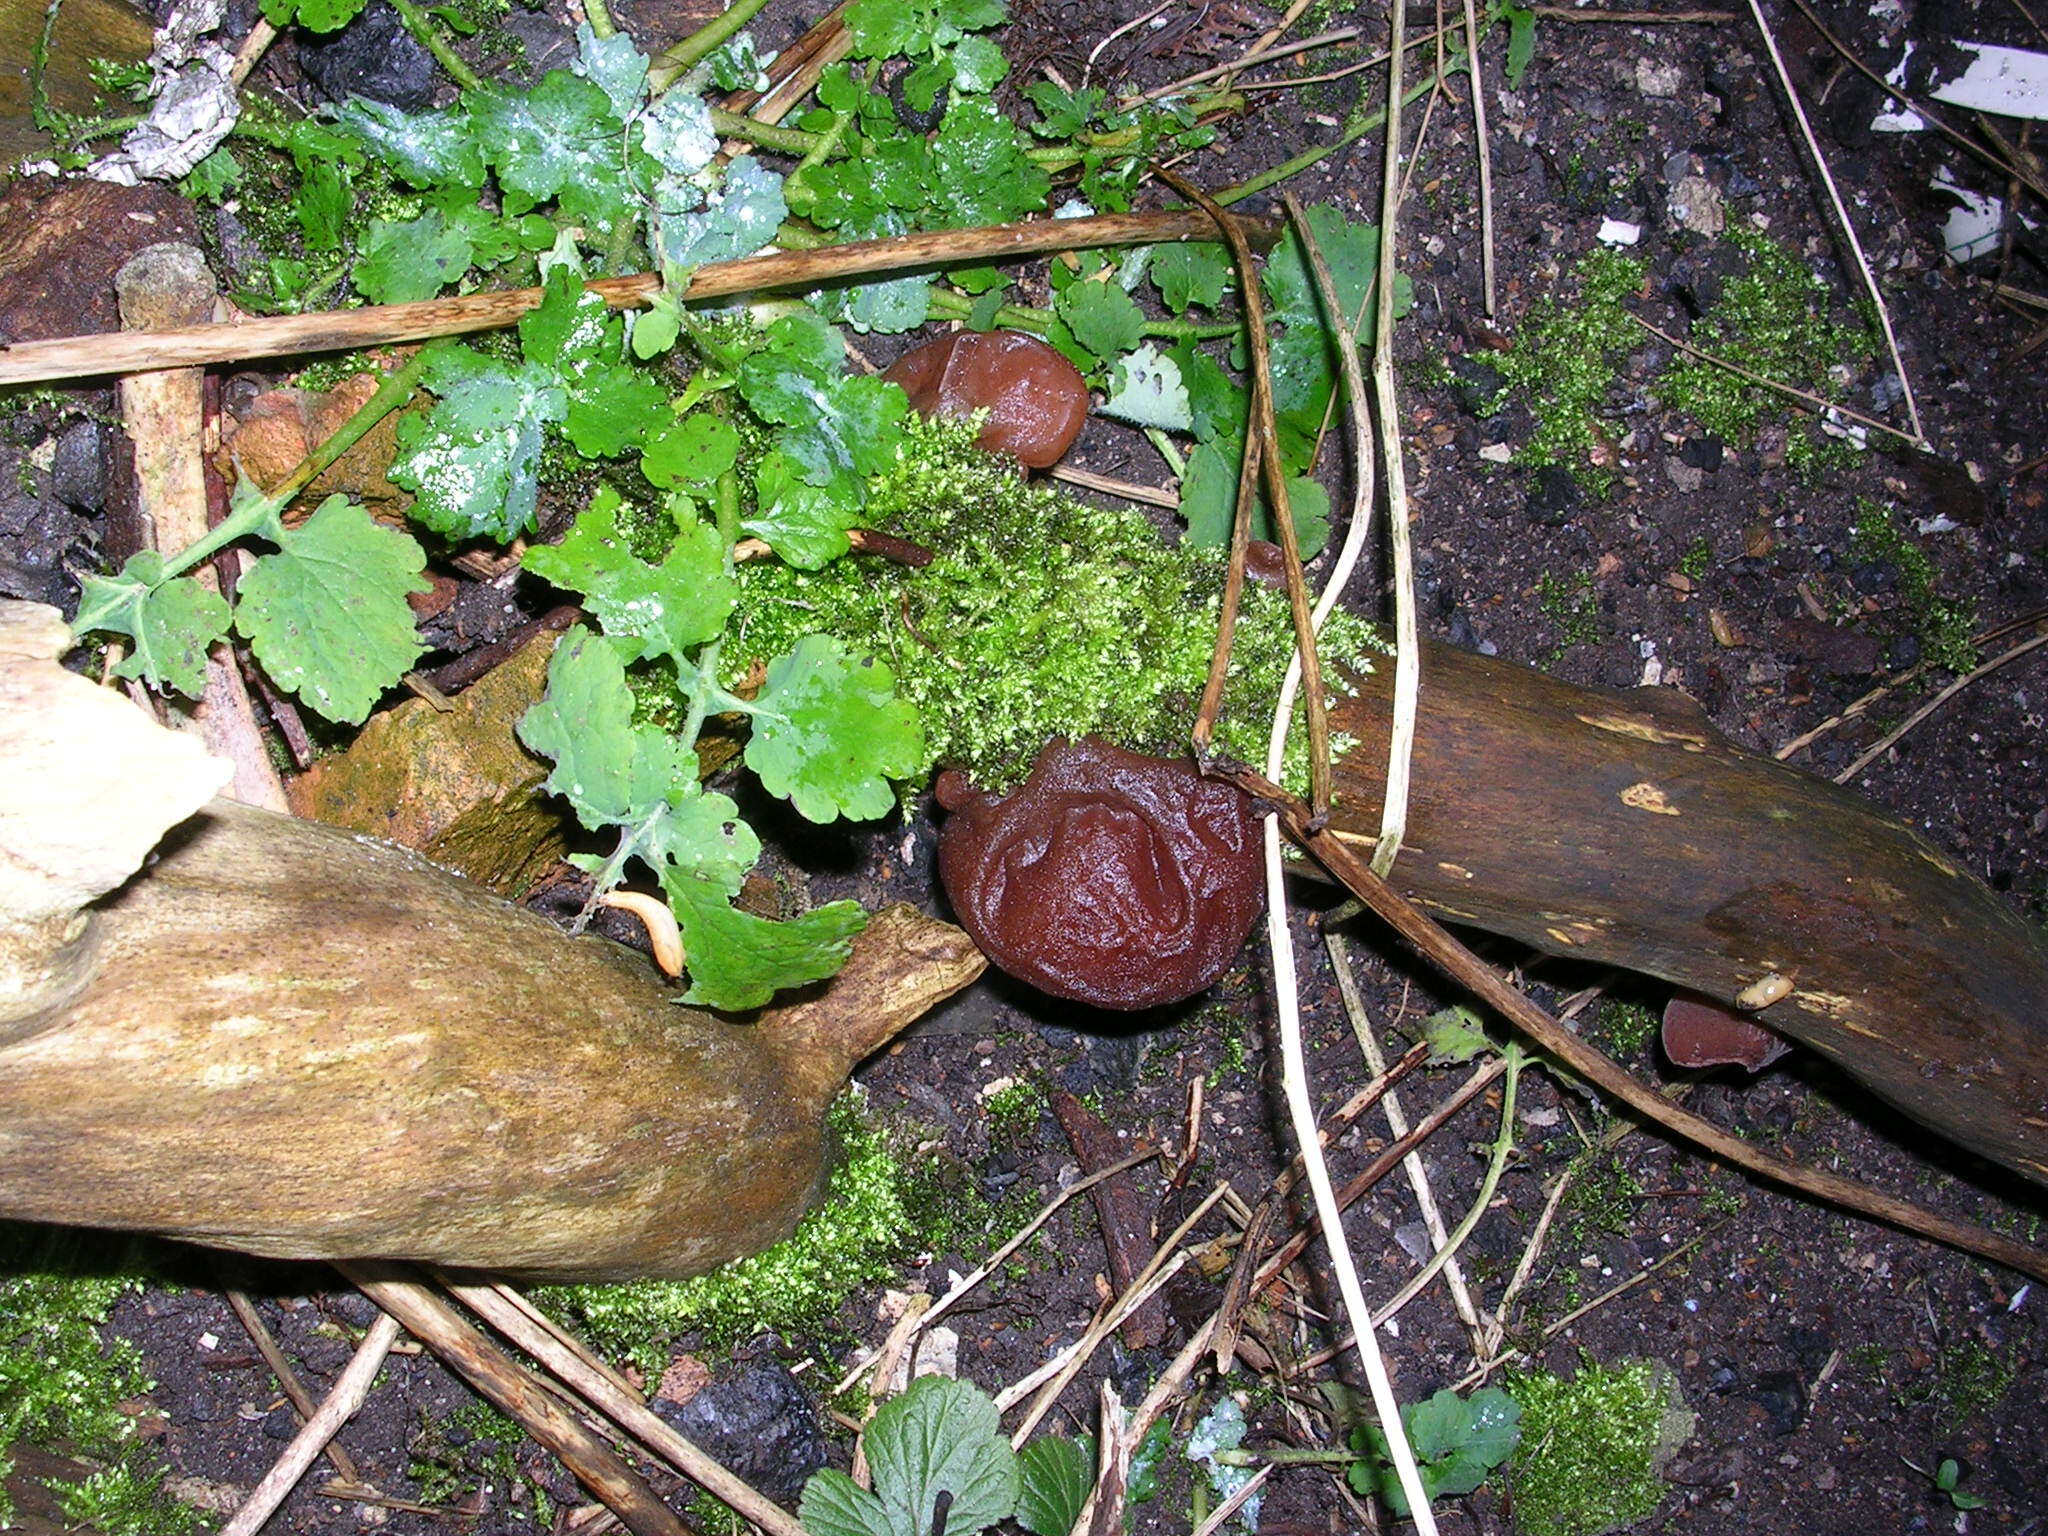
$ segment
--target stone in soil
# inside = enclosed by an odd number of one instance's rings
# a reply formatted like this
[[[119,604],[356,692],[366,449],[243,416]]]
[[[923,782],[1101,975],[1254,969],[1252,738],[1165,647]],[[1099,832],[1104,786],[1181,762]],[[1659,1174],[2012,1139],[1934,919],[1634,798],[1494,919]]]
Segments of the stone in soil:
[[[307,76],[331,101],[360,96],[412,112],[431,105],[436,83],[436,65],[424,47],[413,38],[394,9],[386,3],[372,4],[342,30],[324,39],[307,38],[300,43],[299,64]]]
[[[772,1498],[788,1502],[798,1496],[810,1474],[827,1463],[827,1444],[809,1399],[790,1373],[777,1364],[752,1366],[736,1377],[713,1383],[681,1405],[659,1398],[652,1405],[660,1416],[730,1470]]]

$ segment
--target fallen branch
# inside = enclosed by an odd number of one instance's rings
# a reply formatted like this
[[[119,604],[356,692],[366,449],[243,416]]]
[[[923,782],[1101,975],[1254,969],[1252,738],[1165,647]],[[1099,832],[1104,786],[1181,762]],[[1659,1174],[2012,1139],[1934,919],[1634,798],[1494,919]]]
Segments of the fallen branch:
[[[1374,875],[1341,838],[1314,823],[1301,799],[1243,766],[1212,763],[1207,771],[1234,783],[1277,814],[1292,837],[1412,946],[1570,1070],[1646,1118],[1724,1162],[1755,1176],[2048,1282],[2048,1255],[1994,1232],[1947,1218],[1850,1180],[1800,1165],[1755,1147],[1710,1122],[1678,1108],[1565,1027],[1512,986],[1433,919]]]
[[[157,331],[146,335],[101,334],[21,343],[0,349],[0,386],[329,351],[346,351],[474,333],[508,326],[540,304],[544,290],[535,287],[362,308]],[[976,229],[929,232],[707,264],[695,270],[683,298],[699,300],[752,292],[814,287],[854,277],[970,262],[995,262],[1082,248],[1218,239],[1215,224],[1206,212],[1174,210],[1072,219],[1040,219]],[[617,309],[647,305],[663,288],[658,274],[636,274],[590,281],[586,287]],[[1253,245],[1270,246],[1278,231],[1268,222],[1234,217],[1229,224]]]

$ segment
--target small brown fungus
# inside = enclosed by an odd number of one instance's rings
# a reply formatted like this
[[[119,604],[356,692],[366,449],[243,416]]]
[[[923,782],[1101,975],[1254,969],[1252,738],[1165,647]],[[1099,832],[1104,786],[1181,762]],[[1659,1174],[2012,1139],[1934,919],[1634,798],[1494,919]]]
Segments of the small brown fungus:
[[[1190,763],[1147,757],[1090,737],[1077,742],[1053,741],[1041,751],[1026,782],[1007,798],[982,794],[955,770],[940,775],[935,791],[950,814],[941,837],[938,869],[962,925],[1000,969],[1052,995],[1115,1010],[1150,1008],[1192,997],[1220,979],[1242,947],[1263,902],[1256,824],[1249,799],[1232,786],[1202,777]]]
[[[1015,331],[974,332],[960,330],[907,351],[882,376],[903,388],[921,415],[965,417],[981,409],[989,411],[976,441],[986,450],[1009,454],[1030,468],[1046,468],[1060,460],[1081,430],[1091,403],[1082,375],[1054,348],[1032,336]]]
[[[1737,1064],[1750,1072],[1759,1071],[1791,1049],[1785,1038],[1744,1014],[1703,996],[1679,991],[1672,996],[1663,1013],[1661,1035],[1665,1053],[1675,1066],[1691,1069]]]

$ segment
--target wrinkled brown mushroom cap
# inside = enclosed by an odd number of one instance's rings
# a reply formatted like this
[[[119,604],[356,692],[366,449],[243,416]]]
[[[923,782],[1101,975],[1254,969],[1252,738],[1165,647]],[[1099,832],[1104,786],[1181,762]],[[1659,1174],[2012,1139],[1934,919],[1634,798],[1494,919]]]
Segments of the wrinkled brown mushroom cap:
[[[1248,799],[1232,786],[1205,779],[1189,763],[1152,758],[1089,737],[1077,743],[1055,741],[1042,750],[1025,785],[1002,799],[976,791],[957,771],[940,775],[937,796],[950,812],[939,843],[939,874],[962,924],[998,967],[1049,994],[1112,1009],[1146,1009],[1192,997],[1219,979],[1241,949],[1263,902],[1256,825]]]
[[[1782,1036],[1748,1016],[1698,994],[1680,992],[1673,995],[1662,1014],[1661,1037],[1665,1053],[1675,1066],[1692,1069],[1735,1064],[1755,1073],[1787,1052],[1791,1046]]]
[[[903,388],[920,415],[965,417],[985,407],[989,413],[976,440],[982,448],[1011,455],[1030,468],[1046,468],[1061,459],[1080,431],[1091,404],[1081,373],[1054,348],[1032,336],[1012,331],[954,332],[911,349],[886,370],[883,377]]]

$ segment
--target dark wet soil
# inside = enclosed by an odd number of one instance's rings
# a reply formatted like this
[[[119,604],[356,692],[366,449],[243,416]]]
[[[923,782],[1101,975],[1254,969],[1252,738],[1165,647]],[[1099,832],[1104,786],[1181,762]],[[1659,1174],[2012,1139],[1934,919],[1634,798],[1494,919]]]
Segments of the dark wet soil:
[[[1559,289],[1609,218],[1639,226],[1643,318],[1682,329],[1696,271],[1715,246],[1672,214],[1677,182],[1800,251],[1848,313],[1854,279],[1747,17],[1645,27],[1544,16],[1526,76],[1491,97],[1499,311],[1484,315],[1472,133],[1461,99],[1437,102],[1404,209],[1403,260],[1417,297],[1400,342],[1426,626],[1437,635],[1587,683],[1683,687],[1740,743],[1775,750],[1886,681],[1897,689],[1793,760],[1834,775],[1950,676],[1906,677],[1923,645],[1897,569],[1851,540],[1862,508],[1889,501],[1933,564],[1940,594],[1995,627],[2048,604],[2048,439],[2038,313],[1995,300],[2000,257],[1962,269],[1943,259],[1935,170],[1995,196],[2007,188],[1933,135],[1872,135],[1872,93],[1795,17],[1781,41],[1886,292],[1934,455],[1872,445],[1805,470],[1787,457],[1807,418],[1777,414],[1754,442],[1719,442],[1650,393],[1671,349],[1633,334],[1602,414],[1607,494],[1499,459],[1530,431],[1540,401],[1482,418],[1445,360],[1484,363],[1542,296]],[[1511,1338],[1547,1369],[1648,1357],[1669,1364],[1697,1421],[1642,1532],[2034,1531],[2048,1518],[2048,1298],[1983,1263],[1744,1182],[1535,1073],[1523,1084],[1515,1158],[1463,1258],[1481,1303],[1497,1301],[1561,1172],[1577,1170],[1511,1320]],[[985,1093],[1005,1078],[1067,1090],[1095,1106],[1119,1143],[1182,1141],[1192,1085],[1202,1084],[1199,1156],[1177,1190],[1148,1167],[1131,1179],[1140,1212],[1161,1232],[1221,1179],[1256,1202],[1290,1143],[1277,1085],[1263,957],[1253,954],[1202,1003],[1131,1021],[1037,999],[995,980],[952,1002],[859,1075],[880,1115],[920,1127],[1012,1211],[1028,1212],[1077,1171],[1077,1153],[1051,1114],[994,1144]],[[2048,673],[2031,657],[1968,687],[1852,780],[2040,922],[2048,908]],[[531,1444],[514,1453],[532,1481],[488,1475],[489,1450],[447,1419],[466,1392],[428,1357],[398,1357],[342,1442],[369,1482],[429,1513],[322,1498],[320,1468],[267,1529],[324,1535],[531,1530],[535,1486],[572,1505],[574,1486]],[[1692,1089],[1692,1107],[1790,1155],[2037,1242],[2048,1199],[1953,1153],[1813,1058],[1795,1054],[1753,1082],[1711,1075]],[[257,1480],[291,1431],[274,1382],[215,1289],[229,1276],[205,1255],[121,1305],[113,1328],[142,1346],[159,1385],[140,1410],[176,1475],[229,1495]],[[997,1287],[955,1315],[961,1375],[998,1390],[1075,1336],[1106,1291],[1107,1258],[1093,1209],[1075,1201]],[[1097,78],[1150,85],[1236,54],[1271,16],[1235,0],[1126,34],[1102,49]],[[310,1382],[330,1381],[370,1313],[310,1271],[237,1272]],[[1182,171],[1219,185],[1329,137],[1357,86],[1350,80],[1273,95]],[[1908,2],[1880,19],[1853,5],[1825,12],[1849,43],[1885,68],[1905,38],[1966,37],[2042,47],[2013,6]],[[722,1380],[797,1381],[796,1416],[816,1412],[815,1384],[839,1376],[848,1337],[878,1342],[877,1294],[861,1293],[828,1339],[765,1339],[710,1360]],[[1334,1107],[1368,1076],[1324,953],[1321,907],[1298,921],[1317,1101]],[[1156,1344],[1104,1352],[1063,1397],[1052,1426],[1087,1431],[1105,1373],[1129,1401],[1215,1303],[1214,1281],[1170,1287]],[[1077,79],[1095,45],[1132,15],[1113,2],[1018,0],[1011,56]],[[1472,1345],[1439,1286],[1404,1311],[1387,1349],[1403,1397],[1418,1398],[1467,1375]],[[930,901],[933,830],[892,827],[814,883],[814,895]],[[1348,925],[1371,1023],[1383,1040],[1455,998],[1377,931]],[[1414,1268],[1416,1197],[1394,1177],[1350,1214],[1367,1295],[1387,1297]],[[1265,1356],[1297,1361],[1330,1343],[1328,1282],[1314,1259],[1250,1331]],[[1500,1109],[1489,1094],[1429,1143],[1425,1161],[1451,1221],[1470,1197]],[[1276,1475],[1259,1528],[1274,1532],[1364,1528],[1327,1470]],[[1376,216],[1379,151],[1370,137],[1298,178],[1298,194]],[[92,535],[9,505],[3,555],[63,596],[58,551]],[[1098,421],[1077,450],[1085,466],[1143,481],[1160,473],[1149,448]],[[1598,977],[1491,945],[1553,1007]],[[1304,1439],[1267,1379],[1243,1367],[1259,1444]],[[1135,1519],[1143,1529],[1188,1529],[1189,1476],[1179,1466]],[[1511,1529],[1501,1495],[1486,1490],[1442,1513],[1450,1531]],[[2001,273],[2014,287],[2048,291],[2038,236],[2022,230]],[[1983,1507],[1961,1516],[1919,1470],[1954,1456]],[[1890,365],[1867,360],[1836,381],[1841,399],[1878,411]],[[1335,1144],[1339,1181],[1386,1143],[1377,1114]],[[687,29],[682,7],[650,4],[620,11],[650,44]],[[934,1253],[897,1285],[939,1290],[981,1252]],[[1587,1027],[1658,1080],[1655,1046],[1623,1046],[1608,1002]],[[1462,1075],[1428,1069],[1399,1090],[1413,1119]],[[1661,1007],[1655,989],[1621,979],[1621,1000]],[[796,20],[771,5],[766,42]],[[1288,1390],[1318,1412],[1308,1378]]]

